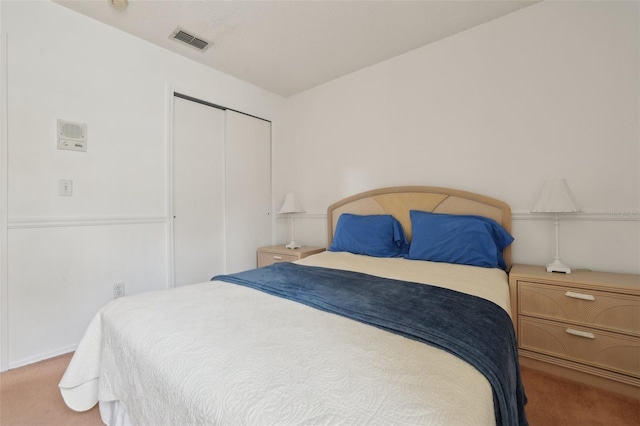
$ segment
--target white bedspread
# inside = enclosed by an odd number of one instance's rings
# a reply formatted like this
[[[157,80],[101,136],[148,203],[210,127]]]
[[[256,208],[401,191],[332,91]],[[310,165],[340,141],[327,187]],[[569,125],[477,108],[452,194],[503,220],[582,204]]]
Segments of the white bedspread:
[[[61,392],[68,406],[77,411],[87,410],[99,401],[121,401],[134,424],[147,425],[209,424],[281,425],[300,424],[495,424],[492,395],[489,383],[479,372],[462,360],[441,350],[370,326],[244,287],[222,282],[208,282],[163,291],[129,296],[112,301],[96,314],[60,383]],[[449,287],[486,298],[509,310],[507,274],[498,270],[397,259],[376,259],[344,253],[327,252],[304,259],[297,263],[360,271],[382,276]]]

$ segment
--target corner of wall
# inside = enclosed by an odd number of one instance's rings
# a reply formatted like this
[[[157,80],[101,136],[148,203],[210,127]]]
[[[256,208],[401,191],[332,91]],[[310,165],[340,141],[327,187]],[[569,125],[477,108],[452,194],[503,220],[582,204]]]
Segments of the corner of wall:
[[[7,192],[8,178],[7,155],[8,151],[7,142],[7,36],[2,29],[2,7],[0,4],[0,371],[4,371],[8,369],[8,331],[7,327],[8,319],[8,302],[7,304],[8,290],[7,259]]]

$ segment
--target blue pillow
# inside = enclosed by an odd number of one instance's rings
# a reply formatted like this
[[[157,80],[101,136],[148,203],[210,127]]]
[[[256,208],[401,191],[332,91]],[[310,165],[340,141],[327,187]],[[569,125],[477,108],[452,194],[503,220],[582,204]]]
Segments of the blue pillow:
[[[492,219],[479,216],[465,215],[436,214],[421,211],[410,210],[413,236],[407,259],[424,260],[462,264],[485,267],[499,267],[506,270],[506,264],[502,255],[502,251],[513,242],[513,238],[505,229]]]
[[[333,240],[329,250],[336,252],[342,251],[378,257],[394,257],[403,256],[408,253],[409,244],[401,225],[397,219],[390,215],[358,215],[343,213],[338,220]]]

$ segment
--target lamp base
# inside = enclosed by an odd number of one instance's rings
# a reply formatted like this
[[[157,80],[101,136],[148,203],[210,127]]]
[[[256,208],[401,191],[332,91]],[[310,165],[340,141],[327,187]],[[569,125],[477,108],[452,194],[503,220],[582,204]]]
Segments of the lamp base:
[[[555,261],[547,265],[547,272],[559,272],[569,274],[571,273],[571,268],[565,265],[558,259],[555,260]]]
[[[295,249],[300,248],[300,245],[295,242],[296,241],[292,241],[284,247],[288,248],[286,249]]]

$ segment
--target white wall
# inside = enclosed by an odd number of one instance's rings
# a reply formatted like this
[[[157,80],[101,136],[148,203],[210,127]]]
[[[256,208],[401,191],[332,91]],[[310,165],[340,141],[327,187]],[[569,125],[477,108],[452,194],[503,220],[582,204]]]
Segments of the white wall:
[[[166,288],[168,284],[167,213],[167,101],[168,85],[186,94],[275,121],[284,103],[282,98],[123,33],[48,1],[26,2],[4,2],[0,3],[2,32],[7,38],[7,72],[1,78],[8,83],[7,107],[8,239],[6,282],[8,308],[3,326],[2,367],[13,367],[73,349],[91,318],[99,308],[111,299],[113,283],[124,281],[127,294]],[[57,118],[88,123],[88,152],[57,151],[55,138]],[[58,179],[73,179],[73,197],[58,197]]]
[[[7,71],[0,69],[2,107],[7,107],[6,138],[0,140],[9,153],[0,176],[8,175],[8,205],[1,199],[2,238],[8,232],[8,251],[2,251],[0,278],[4,287],[0,302],[9,304],[0,317],[2,324],[1,367],[15,366],[73,349],[91,316],[111,298],[112,284],[124,280],[128,294],[167,287],[166,146],[166,84],[185,93],[274,121],[274,190],[276,209],[287,191],[296,191],[309,213],[297,220],[296,240],[308,244],[326,244],[325,207],[344,196],[377,187],[396,185],[440,185],[484,193],[507,201],[514,209],[515,261],[545,264],[553,256],[553,223],[528,214],[546,177],[565,176],[586,214],[562,222],[562,260],[574,267],[639,272],[640,154],[638,120],[638,5],[634,2],[545,2],[289,98],[284,99],[107,27],[51,2],[1,2],[0,30],[7,40]],[[55,121],[59,118],[88,123],[89,149],[85,154],[55,150]],[[58,197],[57,186],[59,178],[74,179],[74,197]],[[278,241],[287,241],[287,222],[280,221]],[[285,106],[286,122],[279,115]],[[605,212],[632,213],[617,216]]]
[[[275,164],[276,200],[281,200],[286,192],[296,192],[310,215],[297,221],[296,241],[307,244],[326,245],[325,208],[342,197],[378,187],[401,185],[427,185],[451,187],[485,194],[508,202],[514,211],[514,261],[522,263],[545,264],[552,260],[555,248],[552,220],[530,214],[545,178],[565,177],[584,213],[564,220],[561,226],[561,256],[571,267],[640,273],[640,174],[638,2],[544,2],[333,81],[287,99],[286,133],[276,148]],[[278,241],[287,241],[286,222],[279,221]]]

